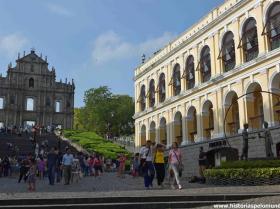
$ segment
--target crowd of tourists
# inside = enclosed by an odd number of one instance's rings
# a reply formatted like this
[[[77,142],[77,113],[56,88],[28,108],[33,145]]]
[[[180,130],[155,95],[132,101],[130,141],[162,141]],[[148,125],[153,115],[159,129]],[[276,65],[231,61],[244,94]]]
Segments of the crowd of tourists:
[[[80,152],[76,154],[72,154],[70,148],[66,148],[65,154],[61,154],[56,147],[51,147],[49,152],[44,156],[39,155],[38,159],[31,152],[25,158],[20,161],[20,169],[18,183],[19,183],[23,180],[28,183],[29,187],[28,188],[29,191],[35,191],[36,187],[36,180],[42,180],[47,177],[49,185],[53,185],[57,183],[63,182],[65,186],[74,182],[78,182],[82,177],[89,176],[93,176],[97,177],[102,175],[105,167],[104,158],[98,154],[94,154],[90,156],[84,154]]]
[[[140,152],[135,154],[134,158],[132,162],[132,176],[142,176],[144,179],[144,185],[146,189],[152,189],[154,186],[153,181],[156,176],[157,182],[157,188],[164,188],[164,180],[166,179],[171,186],[172,189],[182,189],[182,186],[180,182],[180,179],[182,175],[183,168],[182,157],[182,153],[178,146],[177,142],[173,142],[172,146],[169,152],[167,159],[164,157],[164,153],[166,150],[166,146],[162,144],[155,144],[148,140],[145,146],[141,147]]]

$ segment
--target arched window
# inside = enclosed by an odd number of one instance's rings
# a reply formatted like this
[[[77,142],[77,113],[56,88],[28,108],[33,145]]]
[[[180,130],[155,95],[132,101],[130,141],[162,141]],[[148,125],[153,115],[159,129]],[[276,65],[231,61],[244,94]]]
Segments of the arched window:
[[[235,58],[235,49],[234,36],[232,32],[230,31],[226,33],[223,38],[221,51],[220,52],[219,58],[221,58],[223,63],[223,68],[226,73],[234,68],[236,63]]]
[[[4,109],[4,98],[2,97],[0,97],[0,109]]]
[[[267,14],[267,19],[266,26],[268,38],[269,40],[270,50],[276,49],[276,48],[280,47],[280,3],[279,1],[272,4]]]
[[[140,104],[140,110],[143,111],[145,110],[146,106],[146,94],[145,87],[146,86],[142,85],[139,98],[138,101]]]
[[[200,67],[201,77],[201,81],[204,82],[209,81],[211,77],[211,67],[210,52],[210,48],[208,46],[204,46],[204,47],[201,52],[200,61]]]
[[[150,82],[149,87],[149,106],[152,107],[154,106],[155,102],[155,82],[153,78]]]
[[[159,95],[159,102],[161,103],[165,101],[166,95],[166,91],[165,78],[165,74],[163,73],[161,73],[159,79],[158,89]]]
[[[61,112],[61,101],[58,101],[58,99],[55,103],[55,112],[57,113]]]
[[[187,58],[186,63],[185,72],[185,76],[182,77],[185,77],[186,81],[186,85],[187,89],[190,89],[194,87],[195,83],[195,79],[194,64],[194,57],[191,55]]]
[[[26,101],[26,110],[29,111],[34,111],[34,99],[32,98],[27,98]]]
[[[15,97],[16,96],[12,95],[10,97],[10,104],[13,105],[15,104]]]
[[[50,98],[48,96],[46,99],[46,105],[48,108],[51,104]]]
[[[174,67],[173,72],[172,81],[173,82],[169,84],[173,85],[173,95],[175,96],[180,94],[181,90],[181,80],[180,69],[180,65],[178,64],[177,63]]]
[[[257,57],[259,52],[258,43],[257,30],[256,21],[255,19],[251,17],[245,23],[243,29],[242,37],[241,42],[242,40],[242,45],[244,56],[245,61],[247,62]]]
[[[34,88],[34,80],[35,79],[31,78],[29,80],[29,88]]]

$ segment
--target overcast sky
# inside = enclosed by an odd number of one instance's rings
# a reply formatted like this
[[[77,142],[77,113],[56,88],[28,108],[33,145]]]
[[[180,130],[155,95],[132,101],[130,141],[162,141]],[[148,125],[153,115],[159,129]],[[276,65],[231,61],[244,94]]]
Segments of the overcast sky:
[[[0,72],[5,76],[9,62],[15,63],[19,51],[22,55],[24,50],[29,53],[31,48],[35,48],[38,55],[42,52],[43,57],[48,56],[49,67],[55,66],[58,79],[73,78],[76,84],[75,101],[75,107],[83,106],[83,95],[85,90],[102,85],[108,85],[114,93],[134,95],[133,82],[134,68],[140,63],[143,52],[148,56],[165,45],[205,15],[225,0],[0,0]]]

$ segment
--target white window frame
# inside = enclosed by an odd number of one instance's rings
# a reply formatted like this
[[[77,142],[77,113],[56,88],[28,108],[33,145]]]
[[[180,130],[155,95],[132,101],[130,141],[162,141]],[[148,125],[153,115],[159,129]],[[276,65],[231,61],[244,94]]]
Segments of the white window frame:
[[[5,104],[5,100],[4,97],[0,97],[0,110],[4,109]],[[1,103],[1,101],[2,101],[2,102]]]
[[[26,111],[35,111],[35,101],[34,97],[26,97]],[[29,108],[29,104],[28,101],[31,100],[32,100],[33,104],[32,102],[32,108]]]
[[[55,113],[61,113],[62,111],[62,101],[60,100],[55,100]],[[57,107],[58,105],[59,103],[59,107]]]

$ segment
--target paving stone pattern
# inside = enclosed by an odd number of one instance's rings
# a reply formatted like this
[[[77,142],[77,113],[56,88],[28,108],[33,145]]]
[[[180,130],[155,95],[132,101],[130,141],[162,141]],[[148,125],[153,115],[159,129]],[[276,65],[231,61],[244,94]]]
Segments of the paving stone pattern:
[[[188,183],[186,179],[183,179],[182,183],[184,188],[183,190],[172,190],[168,184],[168,182],[165,183],[165,189],[160,189],[156,187],[148,191],[144,189],[143,178],[139,177],[135,178],[127,175],[126,178],[120,178],[116,177],[116,173],[104,173],[104,175],[99,177],[83,177],[80,182],[69,185],[64,185],[60,183],[53,186],[48,185],[47,179],[43,180],[37,180],[37,191],[34,193],[27,192],[27,184],[23,183],[17,183],[17,178],[13,177],[7,178],[0,178],[0,199],[15,198],[34,198],[38,197],[51,198],[68,197],[66,198],[77,197],[100,197],[123,196],[148,196],[177,195],[199,195],[230,194],[234,194],[265,193],[272,193],[276,192],[280,193],[280,185],[266,186],[216,186],[212,186],[196,183],[192,184]]]

